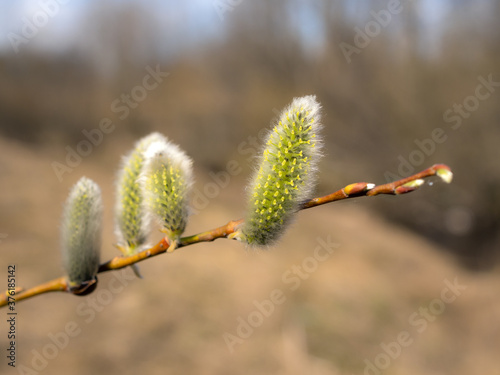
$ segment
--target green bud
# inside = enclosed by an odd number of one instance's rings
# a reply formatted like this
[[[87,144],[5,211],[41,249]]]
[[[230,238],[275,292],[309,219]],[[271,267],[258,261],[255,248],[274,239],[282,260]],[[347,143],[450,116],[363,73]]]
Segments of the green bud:
[[[320,106],[314,95],[295,99],[282,113],[278,123],[268,135],[266,141],[266,145],[260,160],[260,165],[249,188],[250,194],[246,219],[240,231],[233,236],[240,239],[251,245],[267,245],[278,239],[285,229],[295,212],[299,210],[301,204],[310,199],[315,185],[315,177],[318,161],[321,155],[321,143],[318,133],[321,129],[320,120]]]
[[[394,192],[397,194],[405,194],[413,191],[418,189],[419,187],[423,185],[425,181],[422,179],[415,179],[395,188]]]
[[[95,284],[99,263],[101,242],[102,216],[102,207],[101,192],[99,187],[95,182],[83,176],[73,187],[67,200],[64,209],[62,228],[62,247],[64,263],[68,276],[71,289],[78,290],[85,290],[84,286]]]
[[[436,173],[443,181],[450,184],[453,178],[453,174],[449,169],[441,168],[442,169],[438,169]]]
[[[149,213],[159,222],[161,229],[171,241],[171,245],[176,243],[185,229],[189,214],[189,201],[188,197],[193,180],[192,173],[192,160],[176,145],[167,141],[156,141],[151,144],[145,154],[145,165],[140,180],[144,197],[144,203]]]
[[[123,159],[121,168],[119,172],[116,190],[115,219],[115,233],[117,237],[119,249],[127,256],[141,251],[147,248],[146,240],[150,232],[150,225],[143,202],[143,196],[138,179],[143,168],[145,158],[144,154],[150,144],[156,141],[166,141],[165,137],[158,133],[152,133],[136,142],[134,149],[127,155]]]

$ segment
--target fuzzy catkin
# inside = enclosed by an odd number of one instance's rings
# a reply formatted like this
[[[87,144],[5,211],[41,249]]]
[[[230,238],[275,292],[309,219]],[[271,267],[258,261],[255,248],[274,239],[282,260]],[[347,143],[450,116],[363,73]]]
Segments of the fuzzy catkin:
[[[118,245],[126,255],[130,255],[140,251],[147,247],[146,243],[150,230],[150,225],[143,202],[143,196],[138,179],[143,169],[145,158],[145,153],[148,147],[153,143],[159,141],[166,141],[165,137],[159,133],[152,133],[136,142],[134,149],[124,157],[118,177],[116,189],[115,220],[115,234],[118,240]]]
[[[282,113],[279,120],[267,137],[264,150],[260,160],[260,165],[249,188],[250,192],[247,214],[239,238],[251,245],[263,246],[268,245],[279,238],[302,203],[309,199],[315,185],[315,174],[318,161],[321,155],[321,143],[318,133],[321,129],[320,120],[320,106],[314,95],[296,98],[292,102]]]
[[[168,141],[158,141],[151,144],[145,154],[145,165],[140,180],[145,200],[144,201],[146,207],[149,212],[157,221],[170,240],[176,241],[185,230],[189,214],[189,194],[193,179],[192,172],[192,161],[178,146]]]
[[[70,284],[78,285],[95,279],[99,266],[102,228],[102,215],[103,209],[100,188],[96,183],[86,177],[82,177],[73,187],[66,202],[64,210],[62,226],[62,248],[64,264]]]

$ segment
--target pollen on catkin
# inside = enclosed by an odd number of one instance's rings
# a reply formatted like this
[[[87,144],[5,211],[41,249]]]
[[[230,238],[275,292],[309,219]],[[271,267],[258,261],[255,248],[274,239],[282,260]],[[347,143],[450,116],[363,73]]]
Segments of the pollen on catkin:
[[[185,229],[189,214],[189,194],[193,179],[192,172],[192,161],[178,146],[168,141],[156,141],[149,146],[145,154],[145,164],[140,177],[140,181],[144,198],[144,205],[153,218],[155,218],[170,241],[171,245],[170,251],[174,249],[178,240]]]
[[[267,137],[265,143],[265,148],[260,158],[260,164],[249,187],[248,210],[244,223],[235,237],[251,245],[263,246],[268,245],[279,238],[286,228],[295,212],[299,209],[301,204],[310,199],[315,185],[315,177],[317,164],[321,154],[321,141],[319,137],[320,125],[320,106],[314,95],[299,98],[295,98],[289,106],[281,114],[279,120]]]
[[[68,275],[69,283],[71,287],[77,287],[87,282],[95,280],[99,266],[102,228],[102,214],[103,210],[102,205],[101,192],[99,187],[95,182],[83,176],[73,187],[65,204],[62,225],[62,250],[65,269]]]
[[[143,202],[143,194],[138,180],[143,168],[145,159],[145,153],[147,149],[153,142],[160,141],[166,141],[165,137],[159,133],[152,133],[136,142],[134,149],[127,155],[123,159],[121,168],[118,174],[116,189],[115,220],[115,234],[118,240],[118,248],[126,255],[130,255],[144,250],[147,246],[146,242],[150,231],[149,215],[147,215]]]

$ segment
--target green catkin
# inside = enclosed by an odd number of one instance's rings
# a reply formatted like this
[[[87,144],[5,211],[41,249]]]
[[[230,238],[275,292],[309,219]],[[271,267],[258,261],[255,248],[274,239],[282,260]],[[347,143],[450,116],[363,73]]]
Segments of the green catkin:
[[[192,174],[192,160],[176,145],[167,141],[158,141],[151,144],[146,153],[144,168],[140,178],[141,185],[144,196],[145,207],[151,215],[160,225],[162,230],[169,239],[173,250],[177,241],[185,229],[189,214],[189,194],[193,179]]]
[[[143,203],[143,195],[138,180],[144,164],[146,149],[154,142],[167,140],[164,136],[159,133],[153,133],[137,141],[132,151],[124,157],[118,177],[116,191],[115,220],[115,234],[118,240],[118,248],[127,256],[139,252],[148,247],[146,243],[150,230],[150,225]]]
[[[101,192],[99,187],[95,182],[83,176],[73,187],[66,202],[64,210],[62,226],[62,248],[64,264],[68,277],[71,286],[78,286],[84,283],[95,280],[99,266],[102,228],[102,205]]]
[[[295,98],[292,102],[282,113],[279,120],[267,137],[264,150],[260,160],[260,165],[249,188],[250,193],[246,218],[242,228],[235,236],[251,245],[263,246],[268,245],[279,238],[286,228],[295,212],[299,209],[301,204],[311,198],[311,194],[315,186],[315,173],[320,155],[321,143],[319,139],[320,123],[320,106],[314,95],[299,98]]]

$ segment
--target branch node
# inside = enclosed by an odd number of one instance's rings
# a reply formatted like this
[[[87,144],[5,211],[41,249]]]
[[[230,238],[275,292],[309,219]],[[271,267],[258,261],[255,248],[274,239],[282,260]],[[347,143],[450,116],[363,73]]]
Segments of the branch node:
[[[348,197],[357,195],[362,194],[374,188],[376,184],[363,182],[357,182],[359,183],[355,183],[345,186],[347,187],[344,187],[343,191]]]
[[[87,295],[91,293],[96,289],[98,282],[98,280],[96,276],[94,279],[87,281],[77,285],[72,285],[72,283],[67,283],[66,290],[66,291],[78,296],[83,296]]]
[[[422,179],[417,179],[412,181],[411,181],[395,188],[394,193],[398,195],[408,193],[418,189],[418,188],[424,184],[424,180]]]

